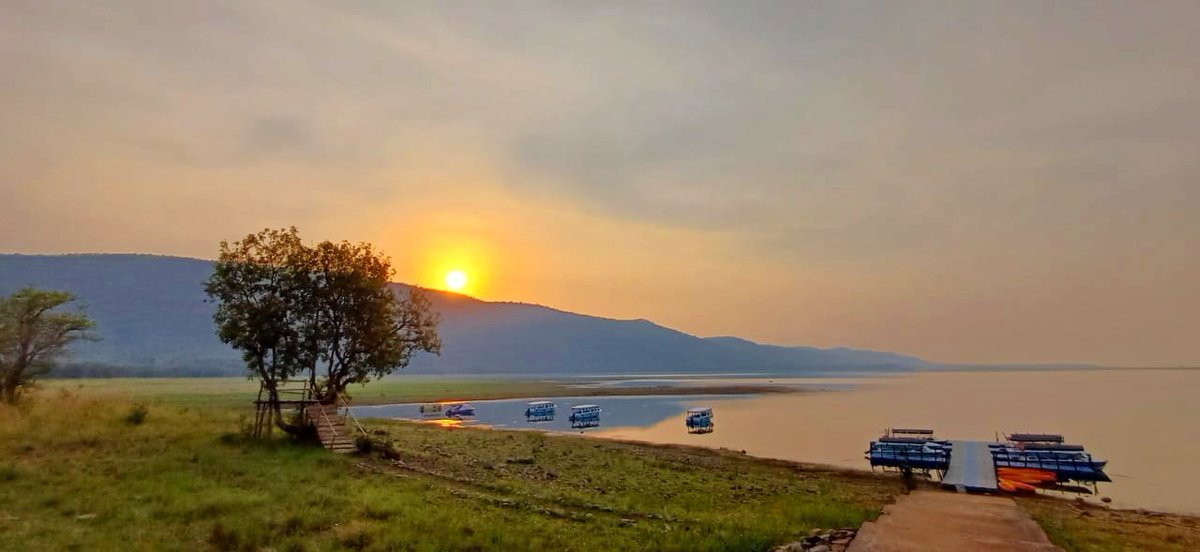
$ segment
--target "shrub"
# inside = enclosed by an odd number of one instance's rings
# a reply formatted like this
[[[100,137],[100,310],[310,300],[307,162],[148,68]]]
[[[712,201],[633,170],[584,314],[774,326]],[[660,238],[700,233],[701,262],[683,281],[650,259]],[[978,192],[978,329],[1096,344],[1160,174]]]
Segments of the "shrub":
[[[124,417],[124,421],[129,425],[141,425],[147,418],[149,411],[149,407],[143,403],[136,403]]]
[[[4,464],[0,464],[0,482],[10,482],[16,480],[19,475],[19,471],[15,465],[6,463]]]
[[[356,449],[359,453],[368,454],[377,448],[377,444],[372,437],[365,435],[359,435],[355,440]]]

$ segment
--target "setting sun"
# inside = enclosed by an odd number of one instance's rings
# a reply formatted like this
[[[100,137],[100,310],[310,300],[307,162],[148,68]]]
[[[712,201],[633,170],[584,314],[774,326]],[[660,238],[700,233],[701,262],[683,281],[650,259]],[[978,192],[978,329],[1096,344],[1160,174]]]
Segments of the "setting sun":
[[[445,283],[448,289],[456,291],[460,291],[464,289],[467,283],[468,279],[467,275],[464,271],[455,269],[448,272],[445,277]]]

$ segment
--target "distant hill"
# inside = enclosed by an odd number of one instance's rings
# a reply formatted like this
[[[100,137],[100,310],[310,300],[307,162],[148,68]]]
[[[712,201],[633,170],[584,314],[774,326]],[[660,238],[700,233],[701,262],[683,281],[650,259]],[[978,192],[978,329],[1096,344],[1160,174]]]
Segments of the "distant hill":
[[[876,370],[906,370],[929,367],[924,361],[909,356],[841,348],[825,349],[763,345],[735,337],[700,338],[643,320],[617,320],[570,313],[538,305],[483,301],[458,294],[430,291],[434,306],[441,314],[442,356],[419,355],[408,369],[424,373],[507,374],[611,374],[685,372],[806,372],[849,369]],[[114,254],[84,254],[76,255],[0,255],[0,294],[7,294],[27,285],[75,292],[99,326],[100,341],[80,344],[72,357],[77,372],[182,375],[238,374],[242,371],[238,354],[216,338],[212,318],[214,305],[208,302],[201,283],[211,274],[211,261],[165,256]]]

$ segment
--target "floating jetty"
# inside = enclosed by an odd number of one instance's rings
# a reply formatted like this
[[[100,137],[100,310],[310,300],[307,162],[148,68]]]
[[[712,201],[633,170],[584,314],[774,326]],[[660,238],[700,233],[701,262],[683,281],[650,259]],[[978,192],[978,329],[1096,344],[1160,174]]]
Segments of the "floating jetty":
[[[995,466],[988,442],[982,441],[952,441],[949,467],[942,479],[942,486],[962,491],[986,492],[998,490],[998,483]]]
[[[866,456],[873,468],[896,469],[908,475],[915,471],[938,474],[943,487],[955,489],[961,492],[1032,491],[1039,489],[1052,489],[1076,492],[1094,492],[1096,483],[1112,481],[1104,471],[1107,461],[1095,458],[1080,445],[1067,444],[1061,434],[1015,433],[1005,436],[1005,441],[940,440],[935,437],[931,429],[888,429],[880,439],[871,442]]]

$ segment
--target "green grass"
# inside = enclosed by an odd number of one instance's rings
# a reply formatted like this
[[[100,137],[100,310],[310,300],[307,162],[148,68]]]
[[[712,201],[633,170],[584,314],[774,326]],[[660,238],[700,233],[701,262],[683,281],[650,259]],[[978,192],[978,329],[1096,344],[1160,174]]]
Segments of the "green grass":
[[[371,457],[333,455],[319,448],[281,440],[265,443],[246,440],[241,433],[251,410],[193,397],[168,382],[143,387],[150,395],[131,394],[108,381],[85,392],[46,389],[18,408],[0,406],[0,549],[111,550],[215,549],[220,550],[460,550],[464,549],[635,550],[760,550],[807,535],[811,528],[853,526],[875,516],[900,488],[895,480],[750,458],[733,452],[638,445],[572,436],[456,428],[396,422],[367,422],[396,444],[402,465]],[[129,422],[136,401],[150,405],[140,425]],[[207,398],[241,392],[211,381]]]
[[[1200,550],[1200,519],[1195,517],[1139,511],[1115,510],[1046,497],[1018,498],[1018,503],[1041,525],[1053,543],[1069,551],[1105,552],[1153,550],[1176,551]]]
[[[0,550],[262,550],[460,550],[464,549],[635,550],[762,550],[806,536],[811,528],[853,527],[874,516],[902,490],[897,479],[748,457],[735,452],[629,443],[525,431],[504,431],[373,420],[365,424],[399,452],[396,464],[377,457],[333,455],[319,448],[281,439],[265,443],[244,438],[255,384],[239,379],[52,380],[21,407],[0,406]],[[1069,550],[1200,550],[1200,522],[1197,518],[1079,506],[1063,499],[1019,499],[1057,545]],[[511,380],[400,378],[358,391],[393,400],[429,400],[461,397],[510,396],[523,390],[536,394],[554,384]]]

